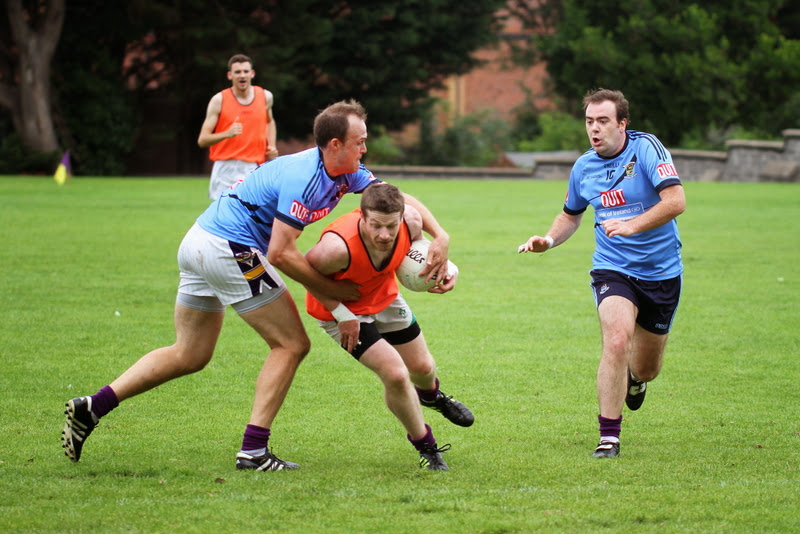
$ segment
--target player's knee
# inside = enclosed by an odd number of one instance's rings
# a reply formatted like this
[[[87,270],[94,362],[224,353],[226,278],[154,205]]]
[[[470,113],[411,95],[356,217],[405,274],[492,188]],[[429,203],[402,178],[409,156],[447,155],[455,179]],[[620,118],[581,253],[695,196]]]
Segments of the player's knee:
[[[609,357],[626,358],[632,346],[632,337],[623,332],[617,332],[604,335],[603,340],[603,353]]]
[[[311,347],[311,343],[309,338],[304,335],[304,336],[294,339],[290,342],[286,348],[288,349],[290,353],[298,359],[301,360],[310,352]]]
[[[185,375],[196,373],[204,369],[211,359],[212,354],[198,353],[181,353],[179,352],[174,359],[176,370],[176,374]]]
[[[413,363],[409,368],[410,373],[415,376],[424,377],[429,375],[435,372],[435,363],[432,357],[429,356],[428,358],[421,359]]]
[[[638,381],[649,382],[655,379],[659,375],[659,370],[655,368],[645,367],[636,367],[632,366],[631,371],[635,377]]]
[[[658,373],[656,372],[644,372],[639,374],[642,376],[636,375],[640,382],[641,381],[645,382],[649,382],[653,380],[657,377]]]
[[[402,364],[397,366],[393,366],[383,370],[380,375],[380,377],[384,385],[387,390],[400,390],[406,387],[406,386],[410,381],[409,372]]]

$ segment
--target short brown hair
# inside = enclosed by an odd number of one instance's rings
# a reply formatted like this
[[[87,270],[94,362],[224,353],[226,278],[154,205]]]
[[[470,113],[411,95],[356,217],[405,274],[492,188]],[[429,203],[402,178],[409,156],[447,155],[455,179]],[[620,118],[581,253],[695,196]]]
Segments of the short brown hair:
[[[253,64],[251,59],[247,56],[243,54],[236,54],[229,59],[228,64],[228,70],[230,71],[234,63],[243,63],[245,62],[250,63],[252,69]]]
[[[366,111],[362,105],[354,99],[347,101],[340,101],[329,106],[320,112],[314,120],[313,131],[316,144],[320,147],[324,147],[333,139],[345,140],[349,129],[349,116],[354,115],[366,122],[367,115]]]
[[[629,111],[629,104],[622,91],[601,88],[589,90],[583,98],[583,109],[585,111],[589,104],[597,104],[606,101],[610,101],[615,104],[617,114],[616,118],[619,123],[624,119],[630,124]]]
[[[403,213],[405,206],[405,198],[401,191],[396,186],[387,183],[379,182],[368,186],[361,195],[360,209],[365,216],[371,211],[375,211],[383,213]]]

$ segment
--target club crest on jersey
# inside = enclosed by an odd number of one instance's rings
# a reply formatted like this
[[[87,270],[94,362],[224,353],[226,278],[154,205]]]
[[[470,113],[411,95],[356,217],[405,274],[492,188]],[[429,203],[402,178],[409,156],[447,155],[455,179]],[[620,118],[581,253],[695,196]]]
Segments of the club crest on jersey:
[[[604,208],[614,207],[626,204],[624,193],[622,189],[613,189],[615,190],[606,191],[601,193],[600,196],[601,203]]]
[[[662,163],[657,166],[657,171],[660,178],[663,179],[670,177],[678,177],[677,171],[673,163]]]
[[[333,199],[337,201],[341,199],[347,192],[349,188],[350,187],[346,184],[341,184],[336,187],[336,192],[333,198]]]
[[[297,200],[293,201],[289,211],[290,215],[308,224],[312,223],[321,219],[327,215],[330,211],[329,207],[316,210],[311,210]]]
[[[624,175],[623,178],[626,179],[632,179],[636,177],[635,168],[635,161],[632,161],[625,165]]]

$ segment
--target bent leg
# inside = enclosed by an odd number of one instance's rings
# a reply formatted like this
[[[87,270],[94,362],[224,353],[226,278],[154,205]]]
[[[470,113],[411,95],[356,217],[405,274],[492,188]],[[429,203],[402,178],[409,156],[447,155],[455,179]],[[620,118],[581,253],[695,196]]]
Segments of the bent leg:
[[[224,313],[202,311],[176,304],[174,315],[176,334],[176,341],[172,346],[156,349],[143,356],[110,385],[120,402],[121,401],[144,392],[175,378],[196,372],[204,368],[212,357],[223,324]]]
[[[638,325],[636,325],[633,338],[633,345],[629,362],[629,367],[634,376],[640,381],[647,382],[651,381],[657,377],[661,370],[663,362],[663,357],[668,337],[668,334],[655,334],[646,330]]]
[[[439,380],[436,373],[436,364],[428,349],[421,331],[418,336],[409,342],[394,346],[399,353],[409,371],[411,379],[415,386],[419,401],[424,406],[436,410],[452,423],[464,427],[471,426],[474,422],[474,415],[463,403],[444,393],[439,387]]]
[[[412,383],[422,390],[431,390],[436,388],[436,365],[433,357],[430,353],[424,338],[424,335],[420,332],[419,336],[409,342],[398,345],[394,345],[394,349],[398,352],[408,370]]]
[[[408,435],[413,439],[419,439],[425,436],[428,431],[425,425],[419,401],[405,364],[399,353],[385,340],[380,340],[367,350],[361,357],[359,361],[377,374],[384,386],[385,401],[388,408],[403,425]]]

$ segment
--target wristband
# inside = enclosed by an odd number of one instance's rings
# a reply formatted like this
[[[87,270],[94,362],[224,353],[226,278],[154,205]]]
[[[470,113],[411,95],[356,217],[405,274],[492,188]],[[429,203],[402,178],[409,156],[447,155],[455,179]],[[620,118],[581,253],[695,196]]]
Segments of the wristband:
[[[351,320],[356,320],[357,318],[343,303],[339,303],[337,307],[333,310],[331,310],[331,313],[337,322],[343,322]]]
[[[543,238],[547,241],[548,246],[547,249],[553,248],[554,240],[550,235],[547,235]]]

